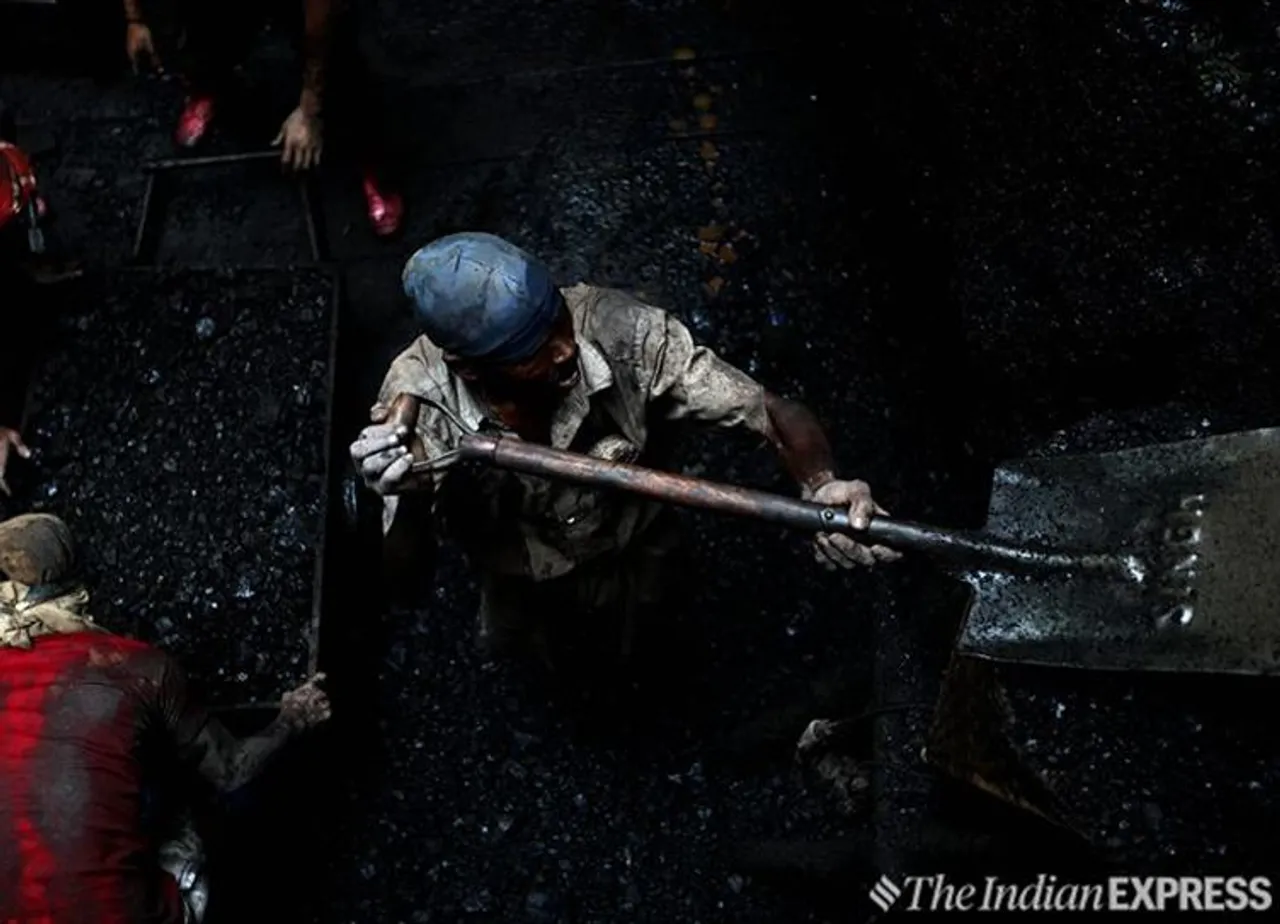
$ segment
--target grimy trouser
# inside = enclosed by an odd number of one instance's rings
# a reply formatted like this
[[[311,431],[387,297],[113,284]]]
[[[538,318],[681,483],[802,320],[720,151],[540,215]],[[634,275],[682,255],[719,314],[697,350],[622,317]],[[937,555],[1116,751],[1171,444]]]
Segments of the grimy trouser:
[[[547,657],[546,644],[557,619],[582,618],[597,620],[617,632],[618,653],[624,660],[631,655],[635,632],[658,607],[669,601],[674,590],[678,536],[670,526],[656,524],[623,550],[588,561],[565,576],[544,581],[524,577],[488,573],[481,576],[481,600],[479,618],[479,642],[491,654],[529,653]]]

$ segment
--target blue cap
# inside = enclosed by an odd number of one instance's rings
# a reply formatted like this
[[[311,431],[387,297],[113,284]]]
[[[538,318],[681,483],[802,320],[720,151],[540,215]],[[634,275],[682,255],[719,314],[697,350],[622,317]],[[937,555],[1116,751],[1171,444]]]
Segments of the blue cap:
[[[502,363],[523,361],[536,353],[546,340],[557,319],[562,299],[547,266],[507,241],[490,234],[466,232],[445,236],[419,249],[407,262],[402,275],[405,294],[413,301],[415,313],[425,335],[439,348],[462,358]]]

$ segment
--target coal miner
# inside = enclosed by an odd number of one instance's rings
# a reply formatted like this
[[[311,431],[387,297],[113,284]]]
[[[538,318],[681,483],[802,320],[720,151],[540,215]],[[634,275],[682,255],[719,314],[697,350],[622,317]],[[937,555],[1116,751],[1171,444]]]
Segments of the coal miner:
[[[377,89],[358,49],[353,0],[291,0],[282,10],[279,3],[254,3],[249,0],[201,0],[181,5],[185,25],[187,66],[184,78],[188,93],[173,136],[176,146],[192,149],[207,136],[219,105],[229,97],[233,69],[246,56],[254,34],[274,12],[286,25],[301,19],[302,86],[297,104],[284,121],[274,142],[282,147],[282,162],[293,169],[306,170],[319,165],[325,149],[326,124],[333,124],[340,130],[327,133],[358,167],[368,220],[377,236],[395,235],[403,221],[404,205],[401,195],[388,187],[383,119],[378,116]],[[126,53],[136,70],[146,63],[159,64],[154,38],[144,15],[141,0],[124,0],[126,27]]]
[[[0,493],[10,494],[6,474],[11,455],[29,457],[30,453],[17,430],[29,372],[29,350],[25,349],[27,327],[30,322],[30,312],[23,310],[30,299],[31,280],[22,263],[28,254],[37,213],[44,211],[43,201],[38,193],[35,174],[25,153],[12,142],[12,127],[7,109],[0,102],[0,333],[7,347],[0,356]],[[12,348],[15,343],[25,344],[22,348]]]
[[[18,430],[36,345],[49,314],[49,302],[39,299],[39,287],[64,282],[80,275],[80,268],[74,261],[54,260],[46,245],[43,224],[48,208],[29,157],[16,143],[16,129],[12,111],[0,100],[0,337],[6,348],[0,355],[0,494],[9,495],[8,466],[13,457],[30,458],[30,452],[24,444]]]
[[[55,517],[36,513],[1,522],[0,526],[0,638],[0,922],[57,922],[61,924],[174,924],[201,919],[207,895],[201,844],[190,824],[174,824],[178,836],[160,839],[145,817],[147,795],[172,768],[185,769],[225,792],[251,780],[286,742],[329,717],[329,705],[315,678],[284,696],[278,718],[261,733],[238,741],[191,699],[182,670],[168,655],[146,644],[103,631],[88,614],[88,593],[76,579],[74,546],[67,526]]]
[[[458,468],[425,476],[411,473],[415,455],[429,460],[445,458],[464,432],[490,431],[608,460],[664,467],[672,442],[672,425],[683,420],[744,429],[772,443],[806,499],[849,508],[856,526],[880,511],[866,483],[838,478],[828,440],[810,410],[773,393],[696,341],[680,320],[621,291],[582,284],[560,289],[543,263],[497,236],[464,232],[440,239],[415,252],[403,270],[403,284],[423,333],[390,366],[368,426],[350,448],[365,483],[384,498],[384,531],[394,534],[403,518],[430,512],[460,543],[481,581],[480,640],[491,653],[535,652],[545,656],[545,621],[567,611],[613,617],[622,625],[623,653],[627,652],[632,627],[663,600],[674,543],[671,514],[650,502],[496,470],[468,471]],[[817,557],[828,568],[866,566],[899,557],[885,547],[865,547],[842,535],[820,535],[815,542]],[[418,401],[417,422],[399,416],[405,394]]]

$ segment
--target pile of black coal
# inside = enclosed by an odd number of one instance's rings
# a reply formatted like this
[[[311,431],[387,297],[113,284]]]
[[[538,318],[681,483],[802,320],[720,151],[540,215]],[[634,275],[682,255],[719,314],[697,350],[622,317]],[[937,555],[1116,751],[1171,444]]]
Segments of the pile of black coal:
[[[312,641],[313,588],[324,521],[330,350],[333,295],[331,278],[319,273],[124,273],[108,274],[80,312],[61,318],[55,346],[37,376],[29,409],[29,439],[36,453],[29,505],[66,517],[78,536],[99,619],[111,629],[138,634],[177,655],[217,704],[269,701],[303,677]]]
[[[1274,716],[1258,707],[1267,690],[1259,684],[1211,677],[1062,677],[1059,671],[1000,670],[1001,682],[1009,697],[1012,720],[1010,732],[1029,765],[1055,790],[1066,807],[1067,820],[1118,861],[1130,866],[1191,871],[1207,869],[1242,872],[1276,851],[1280,808],[1272,796],[1280,782],[1280,761]]]

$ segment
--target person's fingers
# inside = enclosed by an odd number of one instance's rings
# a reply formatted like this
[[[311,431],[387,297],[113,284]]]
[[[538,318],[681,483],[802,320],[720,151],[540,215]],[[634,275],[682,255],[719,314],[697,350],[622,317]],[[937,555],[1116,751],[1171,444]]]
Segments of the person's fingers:
[[[832,548],[841,558],[840,563],[846,567],[852,567],[856,565],[869,566],[875,564],[875,558],[868,548],[858,543],[850,537],[834,533],[829,540]]]
[[[408,452],[402,447],[393,447],[367,457],[360,463],[360,469],[363,477],[368,481],[376,481],[381,479],[387,469],[393,464],[401,459]]]
[[[313,684],[318,684],[326,679],[326,674],[323,672],[318,672],[308,681]]]
[[[874,511],[876,515],[883,516],[891,516],[890,512],[877,503],[872,506],[874,506]]]
[[[408,475],[414,461],[412,454],[405,450],[405,454],[389,466],[383,473],[377,483],[382,490],[390,490],[398,487],[400,482]]]
[[[359,435],[360,440],[378,439],[404,429],[386,421],[378,423],[372,423],[362,429]]]
[[[22,440],[18,435],[13,438],[13,445],[19,456],[24,459],[30,459],[32,455],[32,451]]]
[[[835,541],[837,537],[833,534],[822,534],[817,539],[817,545],[833,566],[843,569],[852,566],[846,556],[838,546]]]
[[[869,487],[865,482],[855,481],[849,483],[849,514],[850,522],[854,529],[866,529],[875,510]]]
[[[402,428],[388,429],[385,425],[381,427],[369,428],[350,447],[353,460],[359,463],[365,459],[377,453],[382,452],[402,444],[407,434]]]
[[[284,139],[285,131],[283,127],[282,127],[276,137],[271,141],[272,146],[280,146]]]
[[[877,562],[890,562],[899,560],[903,557],[901,553],[886,547],[877,545],[870,547],[870,552]]]
[[[7,496],[12,496],[12,494],[4,474],[0,474],[0,492]]]
[[[390,409],[386,406],[376,402],[370,409],[370,420],[375,423],[381,424],[387,420],[390,414]]]
[[[362,430],[358,439],[359,442],[379,442],[385,439],[402,439],[408,435],[406,427],[390,423],[382,423],[369,426]]]
[[[404,439],[394,434],[385,434],[375,438],[358,440],[352,447],[352,455],[359,461],[368,457],[403,445]]]
[[[814,541],[814,546],[819,563],[829,570],[835,570],[844,567],[840,553],[831,545],[831,534],[819,534]]]
[[[362,476],[369,481],[382,481],[386,476],[388,470],[394,465],[411,456],[406,447],[396,446],[368,456],[364,459],[360,466]]]

